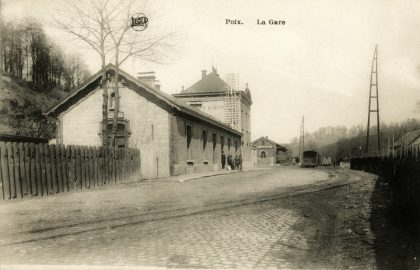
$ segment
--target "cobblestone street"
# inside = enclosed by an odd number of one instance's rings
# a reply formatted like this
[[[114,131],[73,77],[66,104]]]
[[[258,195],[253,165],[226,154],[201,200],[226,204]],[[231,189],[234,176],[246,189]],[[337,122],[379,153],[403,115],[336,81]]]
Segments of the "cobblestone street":
[[[88,223],[80,223],[70,216],[65,220],[72,220],[76,225],[59,229],[62,233],[49,235],[48,231],[55,231],[54,225],[64,212],[55,217],[51,206],[47,208],[50,212],[44,215],[44,224],[37,225],[36,221],[18,226],[14,217],[14,224],[1,222],[7,228],[33,228],[20,234],[29,236],[27,240],[7,242],[0,246],[0,266],[15,265],[64,265],[169,267],[180,268],[233,268],[238,269],[249,268],[272,269],[306,268],[317,264],[305,257],[311,258],[318,247],[318,231],[329,230],[328,225],[318,229],[310,225],[324,219],[323,215],[314,217],[304,230],[299,225],[308,221],[308,214],[296,205],[311,205],[313,191],[328,189],[344,181],[342,172],[332,177],[323,171],[311,170],[297,170],[293,168],[278,168],[271,171],[249,172],[225,178],[218,176],[190,182],[185,191],[200,187],[202,193],[194,193],[180,201],[166,197],[160,197],[166,204],[177,203],[172,209],[184,205],[190,199],[190,206],[202,205],[198,199],[200,195],[208,203],[211,196],[211,205],[220,207],[211,208],[201,207],[200,211],[180,212],[176,214],[152,215],[156,218],[142,219],[128,219],[124,224],[108,223],[95,227]],[[286,182],[273,189],[274,180],[282,173],[300,175],[301,182]],[[109,208],[108,216],[133,214],[129,208],[127,213],[124,207],[129,201],[129,197],[125,200],[121,199],[121,204]],[[213,181],[219,184],[223,181],[231,181],[223,194],[218,194],[217,189],[210,191],[209,187],[213,185]],[[261,185],[254,188],[260,192],[252,192],[247,195],[255,201],[242,201],[247,191],[255,181],[260,181]],[[74,193],[61,197],[60,202],[66,199],[73,202],[75,196],[80,200],[80,194]],[[87,209],[85,201],[83,220],[90,220],[86,213],[91,213],[93,209]],[[43,229],[49,220],[54,224],[45,234]],[[80,216],[77,211],[78,203],[72,210],[76,217]],[[80,231],[72,231],[72,227],[85,227]],[[301,189],[309,194],[296,196]],[[329,204],[329,197],[319,196],[325,201]],[[275,195],[284,194],[283,198],[269,197]],[[289,190],[288,185],[302,188]],[[226,197],[228,191],[232,191],[232,197]],[[8,205],[16,209],[19,203]],[[41,233],[42,237],[30,238]],[[178,189],[179,193],[183,194],[185,190]],[[162,186],[174,184],[166,182]],[[31,201],[43,203],[37,199]],[[120,213],[111,213],[119,209]],[[254,178],[257,173],[261,178]],[[308,178],[312,174],[312,181]],[[232,187],[238,185],[237,190]],[[334,195],[336,191],[329,191]],[[8,232],[10,236],[15,234]]]
[[[288,252],[297,249],[305,249],[306,245],[305,240],[297,235],[288,235],[289,228],[300,218],[297,214],[290,210],[280,208],[274,203],[264,203],[256,205],[237,207],[186,216],[147,222],[114,228],[93,231],[85,233],[39,241],[14,245],[2,251],[3,263],[48,264],[65,264],[132,265],[178,267],[211,268],[285,268],[292,267],[287,261]],[[284,255],[280,257],[271,255],[273,249]]]

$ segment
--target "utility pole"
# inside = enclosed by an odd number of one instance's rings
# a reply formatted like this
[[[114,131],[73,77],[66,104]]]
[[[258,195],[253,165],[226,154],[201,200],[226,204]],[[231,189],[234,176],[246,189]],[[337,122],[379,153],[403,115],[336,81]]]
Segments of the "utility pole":
[[[395,153],[395,140],[394,133],[393,131],[392,142],[392,158],[396,157],[395,156],[394,151]]]
[[[0,0],[0,71],[3,71],[3,50],[2,37],[3,27],[2,10],[2,0]]]
[[[369,141],[370,123],[370,119],[371,113],[376,113],[377,119],[377,139],[378,155],[381,156],[381,149],[380,130],[379,107],[378,83],[377,61],[378,51],[376,44],[373,59],[371,69],[370,86],[369,95],[368,118],[367,128],[366,147],[366,157],[369,153]],[[372,100],[376,100],[376,107],[374,101]]]
[[[304,116],[303,116],[300,130],[299,145],[299,162],[301,163],[302,161],[304,149]]]

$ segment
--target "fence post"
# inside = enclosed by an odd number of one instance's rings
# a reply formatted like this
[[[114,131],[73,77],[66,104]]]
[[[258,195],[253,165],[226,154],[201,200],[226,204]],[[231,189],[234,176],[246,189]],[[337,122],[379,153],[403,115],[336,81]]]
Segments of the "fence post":
[[[2,170],[1,168],[2,178],[2,185],[3,195],[3,199],[11,199],[11,193],[9,177],[8,158],[7,149],[6,145],[4,142],[0,142],[1,156],[1,164]]]
[[[93,181],[92,173],[93,175],[92,166],[92,158],[91,147],[89,146],[86,147],[87,165],[87,174],[88,184],[89,188],[94,186]]]
[[[15,179],[15,196],[16,198],[20,197],[23,198],[22,191],[22,182],[20,174],[20,163],[19,165],[20,158],[18,146],[17,142],[13,142],[12,144],[13,158],[13,163]]]
[[[30,169],[30,175],[31,195],[33,196],[37,196],[38,194],[38,190],[36,174],[36,152],[35,147],[33,143],[29,143],[29,149]]]
[[[62,162],[61,149],[61,145],[58,144],[54,146],[56,151],[55,153],[55,157],[56,171],[58,192],[63,192],[64,190],[63,182],[62,177]]]
[[[102,180],[105,186],[107,184],[109,175],[108,174],[108,168],[107,170],[108,161],[107,156],[108,158],[107,152],[108,154],[107,149],[106,147],[102,147],[102,151],[103,155],[102,160],[102,166],[103,180]]]
[[[69,191],[69,182],[68,177],[70,169],[69,163],[70,161],[71,156],[70,152],[70,148],[65,146],[66,145],[60,145],[61,151],[62,172],[63,190],[64,191]]]
[[[86,165],[86,179],[87,187],[89,188],[94,185],[92,183],[91,172],[91,164],[90,147],[88,146],[85,147]]]
[[[50,164],[51,171],[51,175],[52,189],[53,193],[58,193],[60,189],[60,188],[57,175],[56,156],[56,148],[54,144],[50,144],[52,145],[49,145],[50,156],[50,160],[51,166]]]
[[[45,162],[46,170],[47,186],[47,190],[48,194],[54,194],[53,187],[53,185],[51,177],[51,154],[49,150],[49,146],[48,144],[44,144]]]
[[[76,157],[75,161],[76,179],[75,184],[76,182],[76,187],[82,189],[82,183],[81,166],[81,150],[79,146],[75,146],[75,151]]]
[[[44,196],[48,195],[47,181],[46,176],[46,162],[44,149],[43,144],[38,144],[38,146],[40,153],[40,159],[41,175],[40,182],[41,180],[42,192],[42,196]]]
[[[32,195],[32,184],[31,180],[30,163],[31,147],[30,149],[29,143],[25,142],[23,145],[24,151],[24,155],[25,173],[25,177],[27,188],[27,195]]]
[[[18,142],[19,161],[20,177],[21,181],[21,185],[22,193],[21,192],[22,197],[26,195],[28,195],[28,183],[26,175],[25,164],[25,150],[24,145],[21,141],[19,144]]]
[[[9,179],[11,195],[11,198],[16,198],[16,192],[15,173],[14,168],[13,151],[12,144],[9,142],[6,143],[6,144],[8,160],[9,172]]]
[[[93,151],[93,147],[91,146],[89,146],[89,175],[90,181],[89,179],[90,187],[95,187],[95,177],[94,168]]]
[[[39,196],[43,196],[43,180],[42,175],[43,177],[42,168],[42,161],[41,148],[42,150],[41,144],[34,144],[35,152],[35,163],[36,177],[37,191],[37,195]]]
[[[80,146],[80,151],[81,171],[81,180],[82,188],[87,188],[86,179],[86,170],[85,153],[85,148],[84,146]]]
[[[78,177],[78,171],[77,166],[78,168],[77,150],[75,146],[71,145],[70,147],[71,151],[71,161],[69,165],[71,166],[69,172],[71,172],[71,176],[69,173],[69,179],[70,183],[69,187],[71,190],[75,190],[78,186],[78,181],[80,181]]]
[[[99,185],[98,170],[98,147],[94,146],[92,150],[93,151],[93,155],[94,173],[94,185],[95,187]]]
[[[102,147],[98,147],[97,151],[98,153],[98,184],[99,186],[103,186],[104,182],[103,165],[103,149]]]
[[[91,147],[89,145],[87,148],[86,146],[87,160],[87,166],[88,168],[87,173],[88,183],[89,187],[94,187],[93,171],[92,160],[93,160],[92,155]]]

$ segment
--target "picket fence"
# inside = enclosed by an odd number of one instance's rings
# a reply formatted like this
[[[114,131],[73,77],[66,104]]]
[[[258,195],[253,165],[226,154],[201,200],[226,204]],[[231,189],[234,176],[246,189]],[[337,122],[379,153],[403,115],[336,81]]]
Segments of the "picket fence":
[[[0,142],[0,175],[2,188],[1,199],[8,199],[25,198],[35,196],[50,196],[58,193],[93,188],[123,182],[138,180],[140,176],[140,150],[132,148],[123,148],[116,150],[111,148],[83,146],[25,143]]]

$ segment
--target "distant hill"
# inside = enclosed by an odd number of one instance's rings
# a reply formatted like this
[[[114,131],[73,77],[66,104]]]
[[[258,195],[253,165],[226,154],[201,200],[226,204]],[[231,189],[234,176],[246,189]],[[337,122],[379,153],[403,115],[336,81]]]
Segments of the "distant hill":
[[[41,114],[45,111],[63,96],[65,92],[59,89],[55,89],[48,93],[37,92],[30,89],[25,81],[16,80],[8,74],[0,71],[0,133],[5,134],[38,137],[51,138],[55,130],[55,124],[52,119],[48,119]]]

